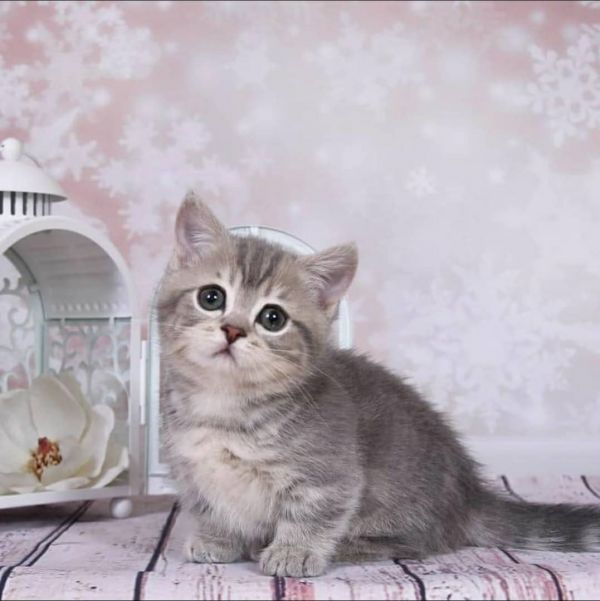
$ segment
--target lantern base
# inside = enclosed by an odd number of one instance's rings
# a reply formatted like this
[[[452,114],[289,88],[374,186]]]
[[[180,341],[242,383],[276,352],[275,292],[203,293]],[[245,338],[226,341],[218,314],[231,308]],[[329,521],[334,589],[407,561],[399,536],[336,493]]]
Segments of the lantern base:
[[[131,499],[122,497],[124,498],[115,498],[111,500],[110,507],[112,517],[116,519],[123,519],[131,516],[133,509],[133,503]]]

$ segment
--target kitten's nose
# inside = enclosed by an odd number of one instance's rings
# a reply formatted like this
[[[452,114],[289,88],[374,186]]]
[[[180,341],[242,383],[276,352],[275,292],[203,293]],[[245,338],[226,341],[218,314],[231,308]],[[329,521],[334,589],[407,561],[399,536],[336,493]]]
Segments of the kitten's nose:
[[[241,328],[236,327],[228,324],[226,324],[221,327],[221,329],[224,333],[228,343],[231,344],[235,342],[239,338],[247,336],[246,332]]]

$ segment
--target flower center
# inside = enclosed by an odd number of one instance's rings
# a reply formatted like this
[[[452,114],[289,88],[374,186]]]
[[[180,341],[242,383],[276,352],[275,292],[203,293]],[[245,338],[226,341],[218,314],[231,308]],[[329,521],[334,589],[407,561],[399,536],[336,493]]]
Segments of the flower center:
[[[31,452],[31,459],[28,466],[38,479],[40,481],[45,468],[55,465],[59,465],[62,461],[62,457],[58,443],[50,441],[47,437],[38,438],[38,445],[37,450]]]

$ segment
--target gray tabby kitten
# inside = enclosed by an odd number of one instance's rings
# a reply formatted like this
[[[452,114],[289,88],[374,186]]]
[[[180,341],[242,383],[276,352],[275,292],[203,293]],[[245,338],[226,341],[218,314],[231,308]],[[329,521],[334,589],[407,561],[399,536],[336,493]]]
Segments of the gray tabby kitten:
[[[600,508],[533,504],[506,499],[484,486],[476,466],[443,418],[401,379],[365,357],[334,348],[327,342],[331,320],[358,267],[355,246],[338,246],[310,256],[298,256],[262,239],[232,237],[203,203],[188,194],[177,216],[176,249],[162,281],[158,302],[163,370],[163,402],[168,454],[184,508],[192,519],[185,552],[190,561],[217,563],[250,558],[258,560],[265,575],[305,577],[323,574],[331,560],[413,558],[447,552],[469,545],[600,552]]]

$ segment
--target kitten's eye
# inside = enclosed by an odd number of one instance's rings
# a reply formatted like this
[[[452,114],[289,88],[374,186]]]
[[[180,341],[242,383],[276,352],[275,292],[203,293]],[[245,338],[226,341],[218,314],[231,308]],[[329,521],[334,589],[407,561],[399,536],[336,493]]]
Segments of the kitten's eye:
[[[200,289],[198,293],[198,303],[204,310],[211,311],[224,309],[225,305],[226,295],[224,290],[218,286],[213,285],[209,286],[206,286]]]
[[[288,317],[284,310],[280,307],[275,305],[266,305],[258,315],[257,320],[266,330],[273,332],[280,331],[286,324]]]

